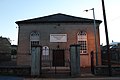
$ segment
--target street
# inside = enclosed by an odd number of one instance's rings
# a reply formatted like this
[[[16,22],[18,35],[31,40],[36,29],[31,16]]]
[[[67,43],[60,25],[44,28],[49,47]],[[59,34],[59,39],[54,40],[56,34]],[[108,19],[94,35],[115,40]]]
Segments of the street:
[[[61,79],[55,78],[56,79],[52,78],[27,78],[23,80],[120,80],[120,77],[102,77],[96,78],[98,77],[94,78],[59,78]]]
[[[77,78],[27,78],[21,77],[7,76],[0,76],[0,80],[120,80],[120,77],[87,77],[81,78],[83,77]]]

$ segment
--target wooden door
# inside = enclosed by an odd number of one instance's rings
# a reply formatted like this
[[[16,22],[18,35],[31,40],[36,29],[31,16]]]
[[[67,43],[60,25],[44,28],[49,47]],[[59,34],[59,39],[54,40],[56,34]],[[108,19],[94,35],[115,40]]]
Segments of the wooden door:
[[[64,54],[64,50],[53,50],[53,66],[64,66],[65,65]]]

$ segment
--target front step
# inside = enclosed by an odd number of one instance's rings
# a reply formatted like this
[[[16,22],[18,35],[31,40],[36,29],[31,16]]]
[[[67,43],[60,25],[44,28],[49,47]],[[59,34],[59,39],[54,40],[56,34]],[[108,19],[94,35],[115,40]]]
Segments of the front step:
[[[68,67],[42,67],[42,73],[69,73],[70,72],[70,68]]]
[[[70,76],[70,68],[68,67],[42,67],[42,71],[41,76],[44,77],[66,77]]]

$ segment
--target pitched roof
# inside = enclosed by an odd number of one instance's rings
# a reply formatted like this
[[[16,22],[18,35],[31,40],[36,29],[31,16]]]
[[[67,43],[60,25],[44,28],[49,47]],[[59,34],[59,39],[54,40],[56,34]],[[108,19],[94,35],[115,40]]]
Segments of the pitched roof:
[[[68,23],[73,23],[71,22],[75,23],[77,22],[78,23],[84,23],[82,22],[86,23],[84,22],[89,23],[93,22],[93,19],[84,18],[73,16],[60,13],[56,14],[55,14],[42,17],[35,18],[26,20],[18,21],[16,21],[16,24],[23,23],[63,23],[61,22]],[[99,20],[96,20],[96,23],[100,23],[103,21]]]

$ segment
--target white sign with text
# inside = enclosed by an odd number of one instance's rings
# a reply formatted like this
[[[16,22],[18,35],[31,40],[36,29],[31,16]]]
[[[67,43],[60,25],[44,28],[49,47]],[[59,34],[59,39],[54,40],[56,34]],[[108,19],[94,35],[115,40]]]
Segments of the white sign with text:
[[[50,42],[67,42],[67,34],[50,34]]]

